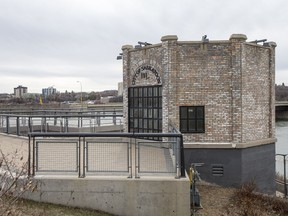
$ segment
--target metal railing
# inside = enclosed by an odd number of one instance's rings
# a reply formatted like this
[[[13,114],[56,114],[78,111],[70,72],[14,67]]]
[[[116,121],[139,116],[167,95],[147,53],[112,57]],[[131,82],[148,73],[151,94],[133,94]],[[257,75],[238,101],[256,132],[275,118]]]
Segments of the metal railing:
[[[283,192],[285,198],[288,194],[287,193],[288,190],[287,189],[288,184],[287,183],[287,168],[288,154],[276,154],[276,168],[280,171],[276,173],[276,184],[277,190]]]
[[[142,176],[160,176],[164,175],[175,176],[176,178],[185,177],[184,159],[183,138],[181,133],[34,133],[29,133],[28,168],[30,176],[53,174],[78,175],[78,177],[106,175],[118,175],[138,178]],[[161,138],[166,141],[160,141],[144,140],[148,138]]]
[[[0,132],[9,134],[22,135],[26,135],[30,132],[91,132],[96,132],[98,127],[109,126],[121,126],[123,121],[122,120],[123,116],[122,113],[118,113],[115,111],[98,111],[94,112],[88,111],[90,112],[68,113],[61,113],[31,114],[28,115],[19,113],[17,114],[0,114]],[[121,128],[117,131],[120,131],[122,127],[118,127]]]

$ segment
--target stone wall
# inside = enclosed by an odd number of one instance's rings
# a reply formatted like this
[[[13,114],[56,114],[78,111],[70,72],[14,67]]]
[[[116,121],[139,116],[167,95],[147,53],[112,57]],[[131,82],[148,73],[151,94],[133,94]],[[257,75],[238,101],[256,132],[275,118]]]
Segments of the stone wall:
[[[232,34],[229,40],[213,41],[178,41],[178,37],[174,35],[165,36],[161,38],[162,43],[138,49],[123,47],[123,63],[124,93],[126,90],[126,97],[124,94],[124,113],[125,123],[128,123],[128,102],[127,91],[130,86],[162,85],[162,111],[163,132],[168,132],[168,126],[171,122],[180,129],[180,117],[179,112],[180,106],[205,106],[205,133],[184,133],[185,165],[189,170],[190,163],[201,162],[205,164],[200,171],[201,175],[205,180],[228,186],[238,186],[254,180],[261,191],[271,193],[275,190],[274,178],[275,170],[275,109],[274,105],[275,59],[275,43],[271,42],[260,45],[254,42],[247,42],[247,36],[240,34]],[[140,67],[149,65],[157,70],[161,78],[161,83],[157,83],[153,80],[142,80],[136,75]],[[221,175],[213,174],[214,166],[220,166],[223,170]],[[134,78],[135,82],[130,80]]]
[[[170,79],[174,86],[170,90],[168,95],[174,95],[173,102],[169,103],[169,117],[179,128],[179,106],[205,106],[205,133],[196,133],[192,136],[185,133],[185,141],[202,142],[230,142],[232,137],[231,106],[232,97],[231,92],[230,47],[229,42],[214,43],[212,42],[208,44],[194,43],[179,44],[178,49],[180,50],[178,54],[178,70],[173,72],[171,79]]]
[[[274,104],[275,56],[275,43],[267,43],[262,45],[246,42],[247,36],[240,34],[233,34],[229,40],[202,42],[204,41],[178,41],[178,37],[174,35],[165,36],[161,38],[162,43],[143,47],[135,50],[132,46],[123,46],[124,112],[125,124],[128,123],[128,87],[136,86],[162,85],[163,132],[167,132],[169,123],[173,123],[179,129],[179,106],[205,106],[205,133],[184,134],[184,141],[196,143],[239,143],[270,138],[274,138]],[[141,67],[150,66],[156,70],[161,82],[157,81],[152,73],[149,79],[140,79]]]
[[[272,133],[271,118],[274,114],[271,109],[272,105],[271,102],[274,101],[274,95],[271,94],[271,87],[274,86],[274,80],[272,84],[272,80],[270,68],[271,49],[268,47],[264,47],[259,45],[245,44],[244,43],[243,47],[242,76],[242,111],[243,115],[242,119],[242,142],[250,141],[268,138],[272,137]]]

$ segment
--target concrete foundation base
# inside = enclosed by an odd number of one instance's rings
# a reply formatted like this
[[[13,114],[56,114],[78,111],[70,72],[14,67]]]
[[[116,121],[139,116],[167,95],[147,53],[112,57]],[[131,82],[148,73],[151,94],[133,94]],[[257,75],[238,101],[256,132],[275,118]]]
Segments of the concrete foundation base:
[[[136,215],[141,216],[153,215],[162,216],[186,216],[190,215],[190,184],[187,178],[181,179],[165,178],[151,178],[131,179],[115,177],[103,177],[91,178],[87,177],[82,179],[62,176],[60,177],[35,177],[38,182],[37,191],[25,193],[25,198],[31,199],[36,201],[52,203],[85,208],[95,209],[100,210],[117,215],[134,216]]]
[[[275,192],[275,143],[268,144],[242,148],[185,148],[185,166],[187,170],[191,163],[204,163],[204,166],[198,168],[201,178],[206,181],[215,183],[224,186],[228,186],[238,187],[246,183],[254,182],[256,185],[258,190],[265,193],[274,194]]]

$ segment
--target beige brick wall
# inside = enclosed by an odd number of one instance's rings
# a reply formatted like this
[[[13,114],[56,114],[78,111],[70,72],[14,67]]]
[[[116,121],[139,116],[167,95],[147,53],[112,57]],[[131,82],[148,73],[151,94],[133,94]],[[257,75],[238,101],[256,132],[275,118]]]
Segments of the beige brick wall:
[[[243,116],[242,129],[243,133],[242,140],[244,142],[268,138],[272,137],[272,132],[271,119],[274,114],[271,109],[271,102],[274,101],[274,95],[271,91],[271,87],[274,88],[274,82],[272,83],[272,78],[270,69],[271,57],[271,50],[270,48],[257,45],[245,44],[244,43],[243,47],[242,76],[242,104],[243,108],[242,109]]]
[[[127,107],[128,103],[127,92],[128,87],[135,86],[157,85],[162,84],[163,106],[163,132],[167,132],[169,121],[179,128],[179,106],[205,106],[205,133],[184,134],[184,142],[219,143],[240,143],[274,137],[274,92],[275,70],[275,42],[270,46],[256,45],[246,42],[246,35],[232,35],[229,40],[204,42],[198,41],[178,41],[177,36],[162,36],[162,43],[137,49],[127,46],[123,46],[123,59],[124,115],[127,131]],[[161,79],[161,83],[157,83],[155,75],[151,71],[148,79],[142,79],[138,72],[142,66],[148,65],[154,68]]]

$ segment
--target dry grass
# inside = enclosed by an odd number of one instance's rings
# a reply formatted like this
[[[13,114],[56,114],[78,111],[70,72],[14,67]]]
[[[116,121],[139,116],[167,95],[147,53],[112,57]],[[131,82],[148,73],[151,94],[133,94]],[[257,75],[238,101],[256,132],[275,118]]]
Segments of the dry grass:
[[[238,213],[238,215],[249,216],[247,215],[255,216],[262,215],[260,216],[269,215],[280,215],[287,216],[288,214],[288,204],[287,200],[283,199],[273,196],[274,197],[254,192],[256,191],[256,187],[254,183],[250,183],[246,185],[245,185],[240,189],[236,190],[236,191],[233,197],[232,201],[237,208],[232,208],[232,211]]]
[[[227,215],[236,216],[288,216],[288,200],[274,196],[270,196],[259,193],[256,192],[255,184],[251,183],[237,189],[229,188],[225,188],[214,185],[206,184],[198,186],[200,192],[203,209],[198,211],[197,215],[202,216],[225,216]]]
[[[4,198],[6,199],[1,199],[0,202],[0,216],[52,216],[50,215],[59,216],[112,216],[111,214],[105,213],[100,211],[85,209],[76,208],[63,206],[62,205],[58,205],[43,203],[36,202],[28,200],[20,199],[12,205],[7,206],[8,204],[7,199],[9,199],[9,197]],[[7,209],[6,212],[2,210]]]

